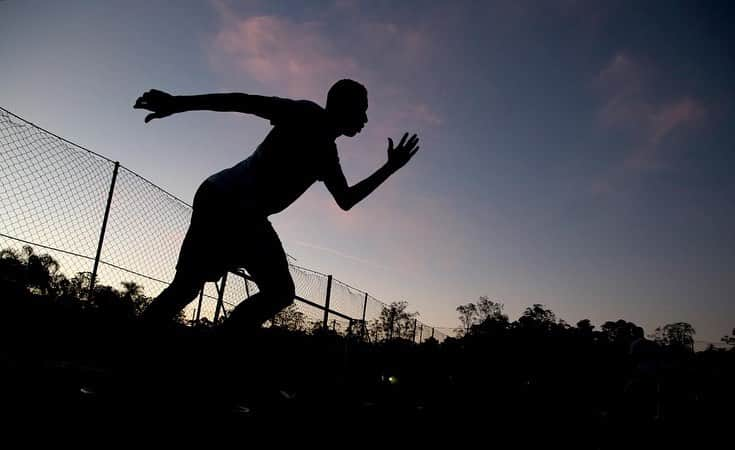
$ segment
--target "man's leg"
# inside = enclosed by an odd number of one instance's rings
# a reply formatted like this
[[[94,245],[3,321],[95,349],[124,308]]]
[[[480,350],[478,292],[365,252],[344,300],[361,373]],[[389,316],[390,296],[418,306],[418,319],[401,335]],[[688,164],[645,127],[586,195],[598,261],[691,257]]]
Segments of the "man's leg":
[[[162,291],[160,295],[151,302],[142,315],[144,322],[166,322],[175,318],[185,306],[191,302],[196,297],[203,286],[204,281],[195,276],[192,276],[181,271],[177,271],[174,279],[170,285]]]
[[[189,303],[195,298],[204,285],[205,280],[217,279],[216,273],[224,273],[224,267],[218,257],[211,253],[211,248],[217,247],[218,225],[212,220],[217,216],[212,212],[217,210],[220,199],[213,193],[211,184],[206,181],[200,185],[194,197],[192,215],[189,227],[180,248],[174,280],[151,304],[143,313],[143,319],[147,322],[170,321]]]
[[[253,243],[248,250],[248,262],[246,268],[258,286],[259,292],[240,303],[233,311],[224,325],[228,330],[248,332],[260,327],[266,321],[270,319],[284,308],[293,303],[295,296],[295,287],[289,271],[286,255],[279,238],[267,220],[260,231],[248,241]]]

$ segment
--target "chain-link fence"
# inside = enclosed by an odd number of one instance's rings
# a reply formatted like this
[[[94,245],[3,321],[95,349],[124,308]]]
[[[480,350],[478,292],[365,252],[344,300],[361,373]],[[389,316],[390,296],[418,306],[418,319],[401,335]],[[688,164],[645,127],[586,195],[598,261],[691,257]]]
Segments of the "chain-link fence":
[[[156,297],[173,279],[178,252],[191,218],[190,206],[132,171],[94,152],[77,145],[0,108],[0,249],[17,249],[26,244],[53,257],[67,276],[91,271],[93,283],[117,287],[123,282],[136,282],[148,297]],[[400,337],[420,342],[432,337],[440,341],[447,337],[447,332],[424,324],[403,308],[397,311],[394,304],[388,306],[364,292],[329,276],[294,264],[290,258],[290,271],[296,287],[296,313],[276,318],[299,328],[327,327],[343,334],[350,333],[376,339]],[[250,280],[245,272],[236,272],[215,283],[207,283],[199,300],[191,303],[184,312],[193,322],[202,319],[217,320],[257,291],[257,285]]]

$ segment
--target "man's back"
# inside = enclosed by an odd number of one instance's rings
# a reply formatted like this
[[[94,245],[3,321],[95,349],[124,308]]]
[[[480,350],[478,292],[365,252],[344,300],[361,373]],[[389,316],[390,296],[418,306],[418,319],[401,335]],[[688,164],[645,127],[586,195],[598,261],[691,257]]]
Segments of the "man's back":
[[[234,166],[216,173],[207,179],[238,205],[254,212],[268,215],[280,212],[292,203],[316,181],[342,173],[334,138],[330,133],[326,110],[314,102],[302,100],[274,99],[274,110],[270,121],[273,127],[264,140],[249,157]]]

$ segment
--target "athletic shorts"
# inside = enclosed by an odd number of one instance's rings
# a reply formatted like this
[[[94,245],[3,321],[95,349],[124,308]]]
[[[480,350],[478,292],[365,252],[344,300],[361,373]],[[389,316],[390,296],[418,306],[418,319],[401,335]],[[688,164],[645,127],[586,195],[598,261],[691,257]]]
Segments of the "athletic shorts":
[[[258,285],[283,282],[291,279],[286,255],[279,238],[266,216],[240,207],[227,195],[220,192],[216,186],[206,180],[198,189],[194,198],[191,222],[181,247],[176,267],[177,271],[201,281],[217,281],[226,271],[238,268],[245,268]]]

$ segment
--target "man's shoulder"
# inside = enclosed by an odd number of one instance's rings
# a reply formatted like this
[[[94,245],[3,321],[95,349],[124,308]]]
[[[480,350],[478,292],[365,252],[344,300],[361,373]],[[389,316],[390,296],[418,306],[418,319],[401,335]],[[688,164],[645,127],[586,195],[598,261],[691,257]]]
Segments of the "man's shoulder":
[[[272,121],[273,125],[285,124],[292,125],[312,125],[318,123],[324,123],[326,119],[326,110],[320,105],[310,100],[291,100],[288,114],[280,120]]]
[[[309,108],[316,111],[325,111],[325,110],[322,106],[315,102],[311,100],[305,99],[294,99],[293,102],[294,102],[298,105],[304,108]]]
[[[297,107],[298,112],[304,116],[305,118],[317,120],[322,120],[326,118],[326,110],[320,105],[310,100],[295,100]]]

